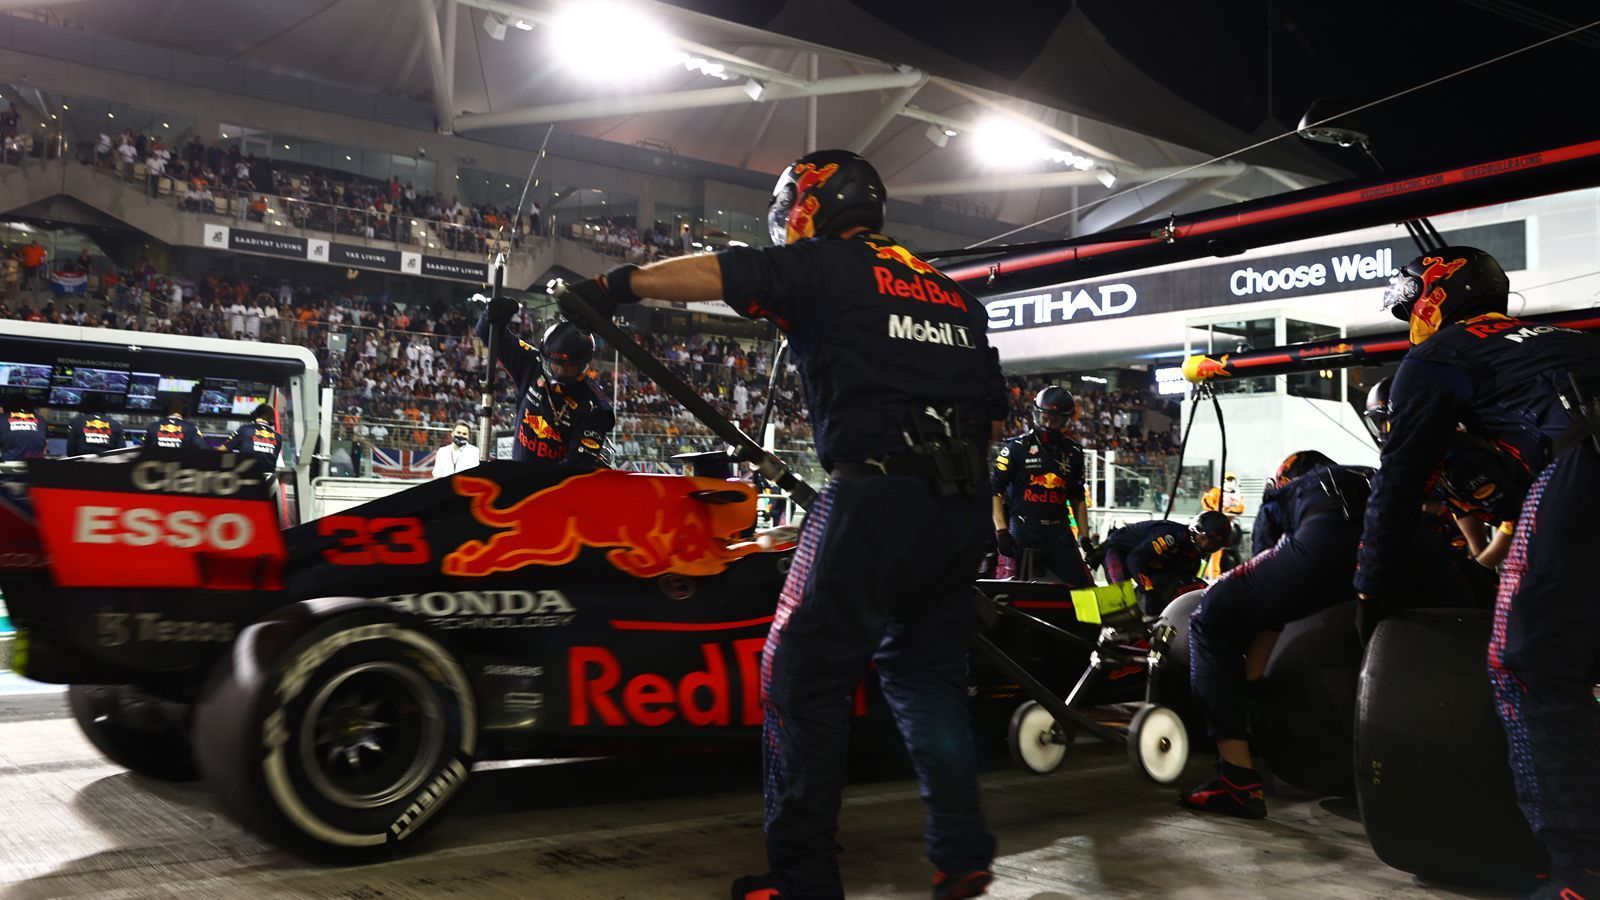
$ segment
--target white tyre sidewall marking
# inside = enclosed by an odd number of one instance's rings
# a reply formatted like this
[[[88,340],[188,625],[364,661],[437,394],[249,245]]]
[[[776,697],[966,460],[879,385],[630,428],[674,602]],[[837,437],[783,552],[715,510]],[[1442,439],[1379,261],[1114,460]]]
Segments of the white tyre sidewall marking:
[[[404,839],[441,808],[465,780],[466,768],[462,758],[470,759],[476,748],[476,717],[474,696],[463,670],[451,654],[429,636],[397,623],[383,622],[332,632],[287,661],[273,694],[276,706],[263,722],[262,741],[268,752],[262,770],[270,793],[278,808],[299,830],[325,843],[348,848],[386,844],[392,832],[397,840]],[[414,647],[433,663],[454,692],[461,717],[460,743],[456,757],[444,765],[422,788],[417,798],[447,778],[428,804],[404,823],[376,833],[360,834],[345,831],[322,820],[305,805],[289,777],[283,749],[288,742],[284,708],[302,692],[311,673],[340,650],[367,640],[392,639]],[[402,814],[401,819],[418,803],[413,801]]]

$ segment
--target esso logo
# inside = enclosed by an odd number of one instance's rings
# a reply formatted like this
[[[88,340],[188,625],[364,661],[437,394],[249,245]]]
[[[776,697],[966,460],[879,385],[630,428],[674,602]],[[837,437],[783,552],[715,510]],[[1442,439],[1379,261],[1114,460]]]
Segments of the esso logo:
[[[79,506],[75,512],[72,541],[81,544],[119,544],[137,547],[161,545],[182,549],[204,547],[227,551],[240,549],[250,544],[254,538],[255,525],[247,516],[237,513],[223,513],[211,516],[192,510],[166,511],[154,508],[125,508],[101,506]]]

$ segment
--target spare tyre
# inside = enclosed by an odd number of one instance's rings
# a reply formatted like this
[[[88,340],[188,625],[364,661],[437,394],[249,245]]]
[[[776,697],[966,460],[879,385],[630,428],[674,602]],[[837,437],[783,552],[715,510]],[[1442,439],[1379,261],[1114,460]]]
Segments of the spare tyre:
[[[1158,621],[1158,627],[1164,625],[1170,627],[1173,633],[1168,649],[1162,660],[1159,674],[1154,675],[1154,685],[1149,698],[1152,702],[1166,706],[1177,712],[1186,725],[1191,746],[1210,746],[1203,714],[1191,693],[1189,665],[1189,619],[1205,594],[1205,590],[1195,590],[1181,595],[1168,604]]]
[[[1285,625],[1265,668],[1260,686],[1262,707],[1255,723],[1255,747],[1276,778],[1313,794],[1351,796],[1355,787],[1351,752],[1357,687],[1362,655],[1354,620],[1356,604],[1353,600]]]
[[[1355,746],[1356,791],[1364,826],[1376,855],[1390,866],[1432,880],[1508,889],[1526,889],[1529,876],[1547,870],[1547,856],[1530,831],[1516,803],[1506,739],[1494,707],[1485,659],[1493,614],[1481,609],[1420,609],[1396,613],[1380,623],[1365,653],[1358,692]]]

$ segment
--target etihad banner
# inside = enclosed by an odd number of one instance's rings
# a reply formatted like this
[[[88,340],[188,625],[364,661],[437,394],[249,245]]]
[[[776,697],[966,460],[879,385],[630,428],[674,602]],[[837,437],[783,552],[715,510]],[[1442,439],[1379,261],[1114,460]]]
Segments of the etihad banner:
[[[254,231],[207,223],[204,227],[203,243],[207,248],[283,258],[300,259],[315,263],[483,284],[488,281],[488,266],[486,262],[439,257],[397,249],[348,244],[321,239]]]
[[[990,333],[1051,326],[1355,290],[1382,288],[1399,268],[1418,254],[1414,244],[1404,236],[1389,241],[1350,245],[1139,275],[1125,275],[998,295],[984,299]],[[1448,244],[1478,247],[1494,255],[1509,272],[1527,268],[1526,222],[1517,221],[1444,232],[1443,237]]]

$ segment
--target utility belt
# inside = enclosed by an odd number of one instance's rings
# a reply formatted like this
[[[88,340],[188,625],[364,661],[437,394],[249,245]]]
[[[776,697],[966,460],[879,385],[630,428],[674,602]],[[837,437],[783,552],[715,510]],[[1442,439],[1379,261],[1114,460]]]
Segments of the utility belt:
[[[941,497],[986,495],[989,490],[986,455],[987,441],[969,438],[963,431],[963,418],[959,407],[938,408],[928,406],[916,411],[910,411],[901,430],[906,449],[859,461],[835,462],[830,470],[831,475],[842,478],[881,476],[914,477],[927,481]]]
[[[1566,385],[1558,390],[1563,404],[1573,419],[1571,425],[1556,439],[1553,449],[1552,459],[1558,457],[1574,444],[1588,440],[1596,451],[1600,453],[1600,379],[1590,378],[1581,380],[1568,373]]]

